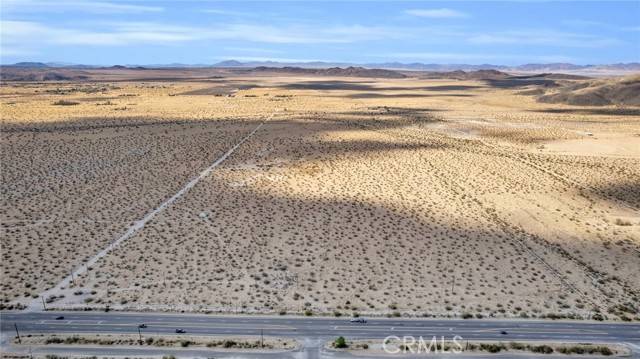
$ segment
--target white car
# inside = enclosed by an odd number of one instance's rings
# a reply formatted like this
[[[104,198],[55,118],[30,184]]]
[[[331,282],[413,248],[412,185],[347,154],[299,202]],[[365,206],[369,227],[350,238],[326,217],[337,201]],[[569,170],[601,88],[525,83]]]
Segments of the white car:
[[[365,318],[358,317],[356,318],[351,318],[350,321],[352,323],[365,323],[367,322]]]

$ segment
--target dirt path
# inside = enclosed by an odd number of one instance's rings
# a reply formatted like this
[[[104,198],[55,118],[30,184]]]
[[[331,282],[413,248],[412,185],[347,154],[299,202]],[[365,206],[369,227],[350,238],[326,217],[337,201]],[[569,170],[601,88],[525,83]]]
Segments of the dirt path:
[[[232,154],[246,141],[250,138],[268,121],[274,116],[272,114],[269,118],[259,124],[247,135],[209,166],[189,182],[171,197],[149,212],[141,219],[133,223],[123,235],[118,238],[77,268],[54,287],[39,294],[37,298],[32,300],[27,307],[25,311],[38,311],[43,309],[43,299],[53,295],[59,296],[63,293],[66,297],[70,297],[70,290],[69,285],[73,282],[75,278],[88,271],[88,268],[96,264],[99,260],[107,255],[122,243],[130,238],[141,229],[159,213],[185,194],[201,180],[206,177]]]

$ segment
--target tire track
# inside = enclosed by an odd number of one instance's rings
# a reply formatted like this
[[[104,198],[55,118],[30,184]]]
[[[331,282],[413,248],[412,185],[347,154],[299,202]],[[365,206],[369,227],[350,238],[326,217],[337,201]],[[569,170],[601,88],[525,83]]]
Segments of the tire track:
[[[129,239],[140,230],[157,215],[185,194],[201,180],[206,177],[217,167],[236,151],[240,146],[254,135],[264,124],[272,119],[272,114],[268,119],[258,124],[254,129],[208,167],[202,171],[194,178],[185,185],[176,193],[157,207],[153,209],[128,228],[126,232],[83,264],[81,264],[55,286],[39,294],[37,298],[33,299],[25,309],[27,311],[37,311],[41,309],[43,299],[49,296],[62,294],[77,277],[87,272],[88,268],[96,264],[99,260],[107,255],[121,244]]]

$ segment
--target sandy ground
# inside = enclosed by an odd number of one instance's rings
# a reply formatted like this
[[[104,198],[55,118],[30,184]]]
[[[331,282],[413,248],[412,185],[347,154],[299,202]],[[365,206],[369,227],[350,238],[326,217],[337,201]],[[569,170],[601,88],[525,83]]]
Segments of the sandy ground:
[[[489,353],[488,346],[500,346],[499,354],[506,355],[512,355],[519,356],[534,353],[535,347],[546,346],[552,348],[556,355],[567,356],[562,351],[567,349],[578,348],[585,350],[582,354],[571,353],[574,356],[605,357],[599,353],[589,354],[586,351],[592,349],[608,348],[612,353],[606,356],[627,357],[632,354],[630,349],[622,344],[600,343],[563,343],[539,341],[530,342],[524,341],[466,341],[458,338],[454,342],[451,338],[435,337],[409,338],[391,338],[385,342],[381,340],[362,340],[346,341],[349,347],[345,349],[334,348],[334,341],[325,343],[325,348],[339,352],[347,352],[353,355],[365,357],[375,355],[394,357],[437,354],[459,355],[463,353],[468,355]],[[546,354],[538,353],[538,355],[550,355]]]
[[[640,147],[640,134],[624,134],[622,135],[605,135],[598,138],[586,138],[566,140],[551,141],[546,144],[542,144],[539,149],[544,152],[587,156],[616,157],[637,158]]]
[[[518,89],[491,88],[482,82],[404,79],[392,80],[313,77],[262,77],[196,82],[129,82],[84,84],[19,84],[0,88],[2,119],[2,302],[26,302],[54,285],[189,182],[271,114],[275,116],[214,171],[74,281],[63,298],[51,302],[50,306],[106,305],[138,309],[284,311],[390,313],[449,315],[465,313],[503,316],[575,313],[586,318],[598,310],[610,318],[636,317],[640,286],[634,278],[640,273],[640,117],[614,108],[583,108],[535,103],[532,97],[517,95]],[[60,99],[79,103],[66,106],[53,104]]]
[[[300,346],[294,339],[280,338],[268,336],[263,337],[255,336],[212,336],[176,335],[162,335],[146,334],[142,335],[132,334],[84,334],[69,334],[61,335],[55,334],[23,335],[19,344],[18,339],[13,340],[12,345],[32,346],[43,345],[78,345],[93,346],[100,345],[133,346],[178,347],[207,347],[233,351],[238,349],[259,351],[264,350],[292,350]],[[140,345],[140,336],[143,340]],[[58,339],[60,342],[53,341]]]

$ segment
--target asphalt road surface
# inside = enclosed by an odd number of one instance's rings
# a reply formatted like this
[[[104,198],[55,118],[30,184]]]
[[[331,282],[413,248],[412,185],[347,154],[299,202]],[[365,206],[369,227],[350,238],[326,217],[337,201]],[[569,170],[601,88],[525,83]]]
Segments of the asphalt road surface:
[[[447,341],[457,335],[466,340],[491,340],[514,341],[542,340],[558,342],[594,342],[627,343],[634,351],[634,355],[640,357],[640,324],[575,321],[468,320],[420,319],[387,319],[369,318],[367,323],[350,323],[348,318],[327,318],[276,316],[233,316],[155,313],[93,312],[1,312],[0,317],[0,330],[3,339],[2,344],[4,350],[10,350],[9,339],[15,335],[15,324],[21,333],[138,333],[138,325],[144,323],[148,327],[141,330],[143,335],[175,334],[175,329],[183,329],[187,334],[220,336],[235,335],[260,335],[261,331],[267,336],[288,337],[297,339],[303,346],[300,350],[292,353],[261,354],[259,357],[295,358],[348,357],[348,355],[333,353],[322,349],[323,343],[341,336],[351,339],[361,338],[382,339],[388,336],[410,336],[428,338],[444,336]],[[134,356],[171,354],[171,350],[157,349],[157,353],[150,349],[108,348],[76,348],[66,347],[63,352],[69,354]],[[194,349],[186,351],[182,350],[175,353],[195,357],[211,357],[211,351]],[[232,357],[241,358],[258,357],[254,355],[236,354]],[[51,352],[56,352],[51,348],[39,348]],[[65,319],[55,319],[61,315]]]

